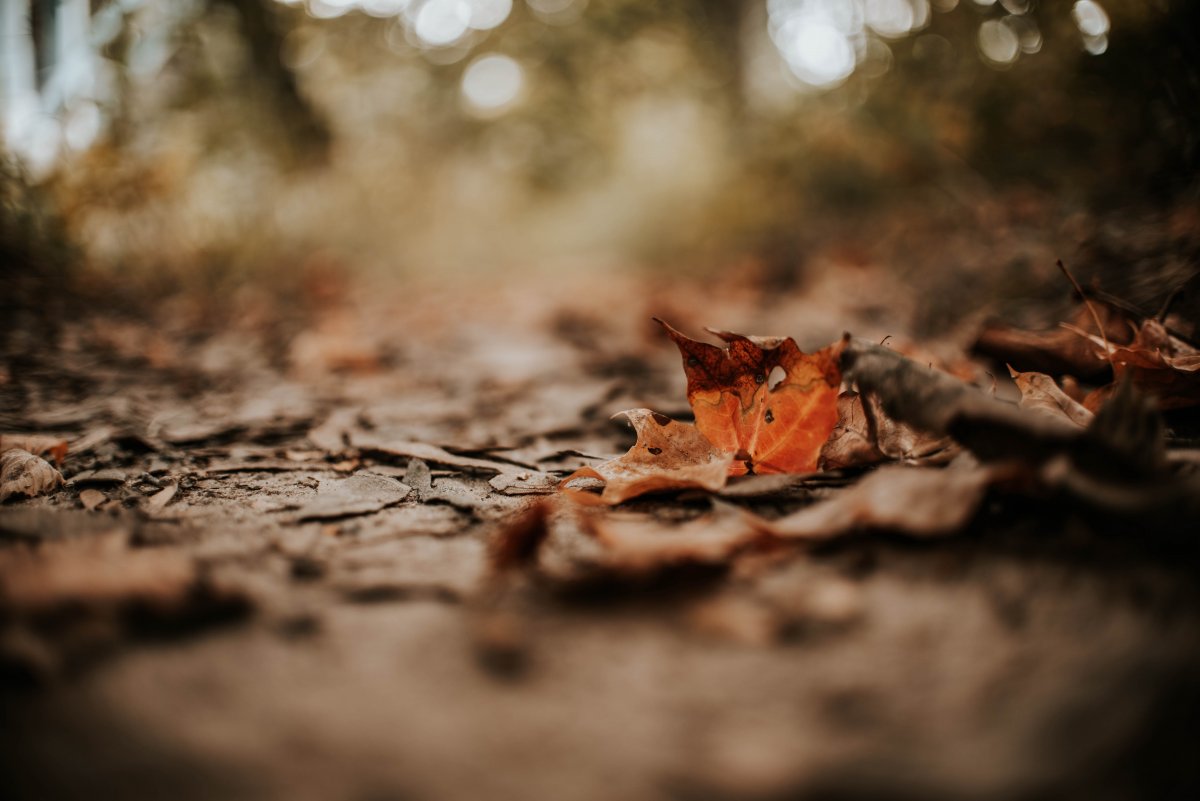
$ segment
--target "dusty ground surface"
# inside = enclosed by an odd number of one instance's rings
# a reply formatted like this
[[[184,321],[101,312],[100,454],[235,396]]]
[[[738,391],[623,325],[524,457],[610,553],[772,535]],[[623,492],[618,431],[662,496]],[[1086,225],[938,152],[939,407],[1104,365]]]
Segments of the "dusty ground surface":
[[[744,554],[729,563],[594,581],[577,578],[595,544],[569,531],[543,553],[543,579],[496,587],[487,558],[496,533],[570,471],[623,451],[633,438],[612,413],[641,406],[687,416],[678,356],[648,319],[654,313],[698,335],[702,325],[796,335],[803,348],[827,344],[848,327],[865,337],[904,336],[909,305],[877,274],[819,281],[787,297],[711,285],[650,292],[624,278],[572,288],[558,280],[554,299],[534,285],[460,294],[411,289],[335,301],[296,339],[249,336],[253,320],[198,339],[184,313],[160,313],[154,326],[99,317],[66,323],[60,348],[4,376],[1,429],[59,434],[73,442],[57,493],[0,507],[0,559],[5,560],[0,763],[4,798],[579,799],[820,798],[824,799],[1187,798],[1200,790],[1195,714],[1200,705],[1200,605],[1193,550],[1047,500],[993,501],[959,537],[923,542],[866,534],[815,548]],[[765,496],[729,499],[769,517],[838,490],[819,481]],[[629,511],[656,520],[690,519],[710,505],[702,495],[630,501]]]

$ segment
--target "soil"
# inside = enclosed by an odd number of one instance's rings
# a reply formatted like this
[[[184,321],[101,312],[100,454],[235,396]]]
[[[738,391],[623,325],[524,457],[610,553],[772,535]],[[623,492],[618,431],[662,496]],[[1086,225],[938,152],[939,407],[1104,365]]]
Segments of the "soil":
[[[12,361],[0,384],[0,430],[59,435],[72,442],[60,491],[0,506],[0,793],[4,798],[441,799],[1183,799],[1200,795],[1196,729],[1200,700],[1200,605],[1194,548],[1047,498],[996,499],[958,536],[921,542],[870,532],[815,547],[743,555],[726,563],[627,576],[580,574],[596,544],[569,531],[525,574],[499,585],[488,559],[495,537],[569,472],[626,450],[633,435],[612,413],[642,406],[687,419],[679,356],[649,318],[654,314],[697,337],[703,325],[762,334],[792,333],[806,350],[834,341],[845,328],[872,339],[903,338],[911,323],[879,307],[883,275],[851,275],[770,297],[737,284],[648,286],[641,279],[557,280],[553,299],[540,285],[348,291],[293,332],[264,324],[253,303],[237,300],[225,320],[198,337],[194,307],[163,307],[136,319],[95,313],[64,322],[60,340]],[[687,521],[709,506],[701,493],[631,500],[626,510],[646,520]],[[731,500],[770,517],[838,490],[817,482],[785,492]],[[936,347],[962,346],[947,334]]]

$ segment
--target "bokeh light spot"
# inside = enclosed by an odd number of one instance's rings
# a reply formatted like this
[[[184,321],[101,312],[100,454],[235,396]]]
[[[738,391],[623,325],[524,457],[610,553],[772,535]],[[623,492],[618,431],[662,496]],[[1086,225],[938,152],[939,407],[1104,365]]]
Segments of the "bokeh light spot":
[[[418,39],[424,44],[431,47],[446,47],[455,43],[468,32],[471,18],[471,6],[463,0],[427,0],[416,12],[413,30]]]
[[[490,54],[475,59],[464,72],[461,87],[462,95],[469,110],[481,116],[494,116],[506,110],[514,104],[520,96],[524,83],[523,69],[515,60],[507,56],[496,54]]]
[[[777,42],[790,69],[797,78],[810,86],[823,88],[832,86],[843,81],[853,73],[856,63],[855,51],[847,37],[832,24],[814,19],[797,18],[790,21],[781,31]]]
[[[1000,20],[988,20],[981,24],[978,34],[978,47],[985,60],[993,66],[1005,67],[1015,63],[1021,51],[1020,39],[1011,26]]]
[[[1086,37],[1099,37],[1107,34],[1109,30],[1109,19],[1103,8],[1093,0],[1079,0],[1074,5],[1072,14],[1081,33]]]

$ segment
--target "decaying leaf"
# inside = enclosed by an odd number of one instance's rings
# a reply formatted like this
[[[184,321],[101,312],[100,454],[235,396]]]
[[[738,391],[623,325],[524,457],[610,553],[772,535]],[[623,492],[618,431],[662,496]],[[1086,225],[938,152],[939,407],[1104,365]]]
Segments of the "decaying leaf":
[[[69,447],[67,441],[59,437],[33,434],[0,434],[0,454],[10,450],[18,449],[31,453],[37,456],[49,455],[53,457],[55,464],[61,466]]]
[[[847,376],[863,394],[876,397],[889,417],[934,436],[948,436],[984,460],[1015,460],[1038,463],[1078,446],[1083,434],[1076,425],[1050,416],[1034,415],[993,397],[947,374],[913,362],[894,352],[868,342],[853,340],[843,349],[842,364]]]
[[[1127,376],[1138,388],[1155,397],[1161,409],[1167,410],[1192,407],[1200,404],[1200,353],[1171,335],[1156,320],[1145,320],[1138,330],[1132,342],[1124,345],[1117,345],[1074,327],[1070,329],[1081,336],[1096,349],[1094,358],[1111,362],[1114,374],[1114,384],[1091,393],[1083,404],[1091,411],[1096,411],[1111,394],[1113,386]]]
[[[503,571],[533,562],[539,548],[549,533],[549,518],[551,511],[550,503],[543,499],[533,504],[498,531],[491,543],[489,551],[489,561],[494,571]]]
[[[612,513],[584,516],[583,526],[605,546],[608,566],[631,572],[641,572],[679,564],[717,564],[728,560],[734,553],[766,538],[765,533],[751,524],[748,514],[735,507],[721,504],[711,513],[676,526],[667,526],[653,517]]]
[[[332,519],[375,512],[400,502],[410,493],[410,488],[392,478],[366,473],[360,473],[344,479],[322,482],[315,499],[296,512],[291,519],[296,522]]]
[[[1029,331],[998,323],[991,323],[984,327],[978,337],[974,347],[976,351],[993,357],[1022,371],[1040,372],[1053,375],[1070,374],[1080,378],[1096,377],[1104,373],[1108,366],[1105,361],[1097,359],[1093,348],[1086,342],[1062,327],[1041,331]],[[1075,309],[1070,322],[1090,334],[1098,333],[1092,315],[1093,310],[1099,319],[1109,342],[1124,344],[1130,341],[1130,322],[1128,314],[1105,303],[1091,300],[1091,310],[1082,304]]]
[[[35,497],[59,486],[63,483],[63,477],[57,470],[42,458],[24,450],[13,448],[0,455],[0,503],[17,496]]]
[[[565,487],[576,479],[595,478],[607,482],[600,498],[603,503],[614,505],[643,494],[662,490],[694,488],[716,491],[725,485],[733,460],[733,454],[715,448],[695,426],[675,421],[648,409],[634,409],[619,413],[627,416],[637,433],[637,442],[626,454],[593,467],[580,468],[562,481],[561,486]]]
[[[828,470],[872,465],[882,461],[891,460],[925,464],[933,461],[948,462],[959,450],[949,437],[924,432],[888,416],[878,398],[873,396],[865,397],[858,392],[846,391],[838,397],[839,418],[836,427],[821,451],[821,466]]]
[[[700,432],[715,446],[745,461],[745,466],[735,464],[735,472],[776,473],[810,472],[816,468],[822,449],[838,421],[838,394],[842,379],[838,364],[842,342],[808,355],[802,352],[792,338],[761,338],[720,331],[711,332],[728,344],[723,348],[694,340],[659,320],[681,352],[688,385],[687,394]],[[783,378],[772,385],[771,376],[777,367],[782,370]]]
[[[178,491],[178,482],[170,482],[146,501],[144,508],[148,513],[155,514],[162,511],[174,498]]]
[[[1020,407],[1037,413],[1068,420],[1081,427],[1085,427],[1092,421],[1093,413],[1065,393],[1049,375],[1033,372],[1019,372],[1010,366],[1009,371],[1021,394]]]
[[[858,530],[885,530],[921,537],[943,536],[959,531],[977,511],[989,486],[996,482],[999,473],[992,468],[952,466],[944,469],[887,465],[831,498],[775,521],[761,521],[763,529],[780,538],[814,540],[830,539]]]
[[[79,496],[84,508],[90,511],[94,510],[101,504],[108,500],[107,496],[104,493],[94,489],[86,489],[81,491]]]

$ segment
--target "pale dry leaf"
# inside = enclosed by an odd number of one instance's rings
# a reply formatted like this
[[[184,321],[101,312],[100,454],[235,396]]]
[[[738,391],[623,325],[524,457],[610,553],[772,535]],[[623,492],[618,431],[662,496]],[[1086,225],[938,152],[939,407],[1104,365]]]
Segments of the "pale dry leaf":
[[[149,498],[145,503],[143,508],[150,513],[157,513],[163,510],[174,498],[178,491],[178,482],[171,482]]]
[[[12,449],[0,454],[0,503],[17,496],[35,497],[59,486],[64,482],[60,472],[39,456],[20,449]]]
[[[1020,372],[1009,366],[1009,371],[1021,394],[1020,407],[1037,413],[1065,419],[1078,426],[1085,427],[1090,423],[1094,416],[1092,412],[1066,394],[1050,376],[1034,372]]]
[[[92,511],[108,499],[104,493],[94,489],[86,489],[80,492],[79,498],[85,509]]]
[[[821,466],[827,470],[851,467],[862,467],[885,461],[903,461],[907,463],[927,463],[932,460],[947,461],[957,452],[957,448],[949,437],[926,433],[888,416],[878,398],[847,390],[838,398],[839,422],[821,452]]]
[[[363,473],[343,479],[321,482],[316,498],[305,505],[291,517],[292,522],[301,522],[332,519],[375,512],[403,501],[411,491],[409,487],[394,479],[382,476]]]
[[[721,504],[711,513],[678,525],[667,525],[652,516],[611,513],[585,515],[582,521],[584,528],[605,546],[605,562],[610,566],[631,572],[641,572],[678,564],[716,564],[725,562],[735,553],[764,539],[764,533],[756,527],[748,514],[737,508]]]
[[[959,531],[977,511],[988,489],[997,479],[998,472],[993,468],[952,466],[944,469],[894,465],[881,468],[858,483],[830,498],[775,521],[759,521],[763,529],[781,538],[816,540],[830,539],[863,529],[886,530],[921,537],[943,536]]]
[[[508,463],[456,454],[438,446],[422,442],[398,440],[379,436],[373,433],[354,430],[346,433],[350,446],[358,450],[381,453],[389,455],[422,460],[428,463],[465,470],[496,473],[521,472],[521,468]]]
[[[60,437],[34,434],[0,434],[0,454],[10,450],[22,450],[40,456],[48,454],[53,457],[56,465],[61,465],[68,451],[68,442]]]
[[[1115,345],[1076,327],[1063,324],[1065,328],[1081,336],[1096,349],[1095,358],[1112,363],[1114,383],[1095,391],[1085,399],[1085,407],[1096,412],[1112,393],[1114,387],[1127,376],[1137,388],[1153,396],[1161,409],[1168,410],[1200,406],[1200,353],[1169,336],[1157,321],[1146,320],[1129,345]]]
[[[637,433],[637,442],[626,454],[593,467],[583,467],[564,479],[560,486],[565,487],[576,479],[595,478],[606,482],[600,499],[604,504],[614,505],[646,493],[674,489],[697,488],[715,492],[724,486],[735,455],[714,447],[695,426],[675,421],[648,409],[634,409],[619,413],[627,416]]]

